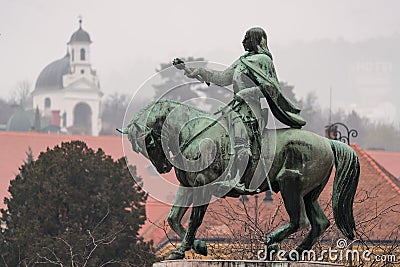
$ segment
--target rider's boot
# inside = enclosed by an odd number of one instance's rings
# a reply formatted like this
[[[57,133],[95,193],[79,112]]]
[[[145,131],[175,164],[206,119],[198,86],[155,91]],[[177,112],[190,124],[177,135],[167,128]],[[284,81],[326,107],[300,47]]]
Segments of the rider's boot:
[[[246,122],[243,123],[241,116],[234,115],[231,119],[230,125],[232,125],[231,132],[234,137],[234,154],[233,163],[230,169],[225,182],[221,183],[220,188],[225,190],[234,191],[240,194],[254,194],[260,192],[257,190],[251,190],[245,186],[250,183],[246,179],[245,174],[248,164],[252,162],[252,157],[251,146],[249,136],[247,130],[245,126]]]
[[[247,166],[250,161],[252,156],[249,141],[244,138],[240,137],[235,137],[235,144],[234,148],[235,152],[235,157],[233,166],[231,172],[234,181],[240,180],[234,186],[235,190],[241,193],[245,193],[249,191],[245,184],[245,179],[244,174]]]

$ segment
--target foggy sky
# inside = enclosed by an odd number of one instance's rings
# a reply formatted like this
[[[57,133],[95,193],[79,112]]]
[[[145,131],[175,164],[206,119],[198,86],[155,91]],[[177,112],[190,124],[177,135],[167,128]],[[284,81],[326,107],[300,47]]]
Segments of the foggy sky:
[[[0,0],[0,97],[8,98],[21,81],[29,81],[33,87],[39,73],[47,64],[64,56],[66,52],[66,45],[71,35],[78,27],[78,16],[83,15],[83,27],[92,37],[91,54],[92,66],[97,70],[103,92],[109,94],[114,92],[129,93],[137,89],[139,85],[152,75],[161,62],[167,62],[178,56],[203,57],[211,61],[228,65],[243,53],[241,41],[246,30],[256,25],[266,29],[279,78],[295,86],[297,97],[304,98],[310,90],[315,92],[322,106],[326,107],[329,102],[329,88],[333,88],[333,108],[356,108],[365,114],[379,119],[400,120],[399,85],[400,53],[398,48],[389,44],[400,44],[400,18],[396,13],[400,8],[400,2],[395,0],[381,1],[366,0],[346,1],[317,0],[265,1],[171,1],[131,1],[33,0]],[[389,113],[396,113],[397,118],[387,118]]]

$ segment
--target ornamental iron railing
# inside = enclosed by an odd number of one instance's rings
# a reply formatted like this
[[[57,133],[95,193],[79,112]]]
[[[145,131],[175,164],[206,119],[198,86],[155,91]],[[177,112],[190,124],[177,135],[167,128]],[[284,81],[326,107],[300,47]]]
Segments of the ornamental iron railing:
[[[332,124],[325,126],[325,134],[327,138],[340,141],[346,143],[346,144],[350,144],[351,137],[352,138],[354,138],[358,136],[358,131],[354,129],[350,129],[344,124],[340,122],[337,122]]]

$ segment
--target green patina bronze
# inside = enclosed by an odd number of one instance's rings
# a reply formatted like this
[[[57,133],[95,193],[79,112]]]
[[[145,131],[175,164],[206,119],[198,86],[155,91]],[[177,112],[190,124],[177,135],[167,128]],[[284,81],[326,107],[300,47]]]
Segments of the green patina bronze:
[[[276,244],[295,232],[307,226],[308,220],[311,225],[311,230],[308,235],[296,249],[300,251],[310,249],[330,224],[317,201],[330,176],[333,166],[336,165],[332,201],[335,221],[337,226],[347,238],[353,239],[355,228],[352,205],[358,182],[359,172],[359,164],[357,156],[351,147],[341,142],[330,140],[307,131],[295,129],[264,130],[261,140],[262,146],[268,147],[270,136],[276,133],[276,148],[273,154],[266,153],[265,159],[273,159],[273,163],[268,173],[261,177],[263,181],[258,187],[258,192],[265,192],[268,188],[267,176],[274,191],[280,191],[290,218],[289,223],[269,234],[265,242],[270,249],[276,249]],[[183,240],[181,246],[171,253],[170,259],[184,258],[184,252],[192,248],[198,253],[206,255],[207,251],[205,241],[195,240],[196,232],[201,223],[208,206],[206,202],[211,200],[212,195],[221,196],[220,188],[227,187],[220,182],[210,190],[200,193],[206,204],[192,207],[188,229],[183,228],[181,221],[188,208],[199,195],[187,194],[182,194],[184,187],[198,187],[204,185],[211,184],[225,172],[233,155],[228,151],[231,145],[222,120],[193,140],[182,153],[184,158],[195,161],[198,167],[203,164],[205,168],[200,171],[185,171],[175,166],[175,172],[181,186],[178,190],[175,203],[171,210],[168,220],[171,227]],[[161,174],[171,171],[172,164],[181,165],[165,154],[162,147],[162,140],[168,144],[183,143],[215,120],[215,116],[208,114],[197,109],[168,99],[150,104],[137,114],[128,127],[120,131],[127,134],[134,150],[147,156]],[[212,152],[201,154],[208,150],[201,147],[201,142],[206,138],[211,139],[215,145],[214,158],[210,165],[206,158]],[[234,188],[225,195],[234,197],[244,193]],[[248,169],[254,169],[255,161],[249,161]],[[189,121],[182,129],[181,121]],[[248,172],[244,174],[252,177],[252,172]],[[177,151],[171,151],[175,157]],[[173,112],[176,108],[180,112]],[[249,192],[244,194],[255,194]]]
[[[174,66],[185,71],[185,75],[203,82],[224,86],[233,84],[235,98],[217,114],[210,114],[188,105],[170,100],[161,100],[149,104],[137,113],[129,125],[120,131],[127,134],[133,150],[146,156],[160,173],[167,173],[173,168],[180,183],[174,204],[169,214],[168,221],[171,227],[182,239],[181,245],[170,254],[170,259],[180,259],[184,257],[184,252],[193,248],[198,254],[207,255],[206,241],[195,239],[196,232],[202,221],[212,196],[223,197],[237,197],[241,195],[250,195],[272,190],[281,193],[290,221],[267,236],[265,243],[269,250],[277,250],[277,244],[292,234],[311,224],[310,232],[297,248],[299,252],[310,249],[327,228],[330,223],[318,203],[318,197],[327,183],[334,165],[336,169],[332,199],[332,204],[336,225],[348,239],[354,239],[355,225],[353,214],[353,202],[359,178],[359,165],[358,158],[353,149],[346,144],[328,139],[300,129],[306,123],[299,114],[300,110],[282,95],[272,62],[272,57],[266,45],[266,34],[261,28],[253,28],[248,31],[243,41],[244,48],[247,52],[224,71],[215,71],[203,68],[193,69],[187,68],[180,59],[174,60]],[[277,119],[292,128],[273,130],[265,130],[267,118],[259,103],[262,97],[266,98],[272,112]],[[180,222],[191,204],[193,205],[187,230]]]

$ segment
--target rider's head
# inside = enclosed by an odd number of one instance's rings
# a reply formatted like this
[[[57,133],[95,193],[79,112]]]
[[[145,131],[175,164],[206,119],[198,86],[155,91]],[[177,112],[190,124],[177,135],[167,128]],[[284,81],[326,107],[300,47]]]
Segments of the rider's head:
[[[267,43],[267,37],[266,33],[262,28],[258,27],[253,27],[247,31],[244,38],[242,42],[245,51],[252,52],[262,53],[263,52],[259,50],[264,50],[267,46],[266,41]]]

